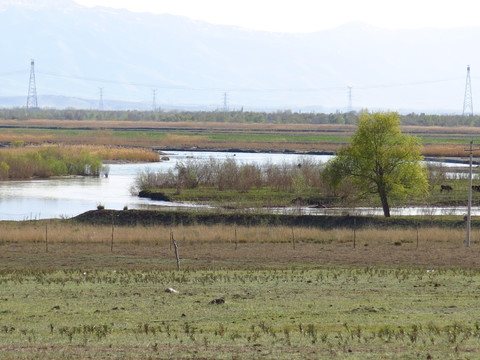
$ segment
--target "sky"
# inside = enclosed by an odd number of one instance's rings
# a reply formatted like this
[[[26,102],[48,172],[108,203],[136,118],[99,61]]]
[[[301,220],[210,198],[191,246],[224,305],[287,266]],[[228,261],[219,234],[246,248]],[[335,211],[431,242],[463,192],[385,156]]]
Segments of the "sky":
[[[480,4],[477,0],[73,0],[81,5],[90,6],[101,6],[115,8],[121,8],[136,12],[149,12],[159,14],[167,13],[204,21],[214,24],[232,25],[254,30],[295,33],[302,33],[319,31],[334,28],[353,21],[361,21],[371,25],[387,29],[410,29],[430,27],[439,28],[446,28],[470,26],[480,26],[480,21],[477,10]]]

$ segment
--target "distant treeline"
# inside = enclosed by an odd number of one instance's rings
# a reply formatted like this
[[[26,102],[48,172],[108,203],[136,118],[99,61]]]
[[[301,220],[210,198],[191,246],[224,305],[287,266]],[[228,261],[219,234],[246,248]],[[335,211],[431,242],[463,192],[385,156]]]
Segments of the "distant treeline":
[[[255,123],[292,124],[356,124],[359,114],[358,112],[334,113],[306,113],[289,111],[265,112],[233,111],[139,111],[111,111],[68,109],[45,109],[27,110],[23,108],[0,108],[0,119],[5,120],[48,119],[63,120],[140,121],[183,122]],[[480,116],[444,115],[435,115],[410,113],[406,115],[400,115],[401,123],[405,125],[440,126],[480,126]]]

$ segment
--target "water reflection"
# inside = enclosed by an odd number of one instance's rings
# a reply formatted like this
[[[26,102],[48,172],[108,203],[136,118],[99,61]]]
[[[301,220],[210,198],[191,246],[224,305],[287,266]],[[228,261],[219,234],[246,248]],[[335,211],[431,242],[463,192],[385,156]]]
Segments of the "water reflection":
[[[75,216],[86,211],[95,209],[100,204],[109,209],[122,210],[125,206],[131,209],[150,209],[195,207],[208,209],[210,206],[198,206],[194,204],[172,203],[143,199],[131,195],[130,190],[137,175],[146,169],[167,171],[174,168],[177,161],[186,161],[191,158],[199,160],[213,158],[220,160],[233,156],[239,162],[266,164],[264,163],[300,162],[302,158],[307,157],[324,162],[328,161],[332,157],[325,155],[314,155],[250,153],[187,152],[168,152],[169,161],[157,163],[127,164],[111,164],[108,178],[85,178],[81,177],[43,180],[15,181],[0,181],[0,220],[31,220],[49,218],[67,218]],[[306,207],[294,207],[270,210],[279,213],[296,213],[318,215],[337,215],[341,214],[360,215],[382,215],[382,208],[352,208],[314,209]],[[467,210],[463,208],[446,208],[438,209],[417,207],[419,208],[391,208],[392,215],[443,215],[447,214],[456,215],[463,215]],[[480,215],[480,208],[476,207],[472,209],[472,215],[476,216]]]

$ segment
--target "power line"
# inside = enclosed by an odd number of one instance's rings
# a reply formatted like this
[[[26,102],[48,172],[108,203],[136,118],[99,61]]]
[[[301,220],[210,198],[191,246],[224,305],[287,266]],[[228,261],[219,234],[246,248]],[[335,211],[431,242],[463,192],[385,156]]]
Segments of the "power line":
[[[184,85],[166,85],[160,86],[151,84],[103,79],[101,78],[81,77],[59,74],[44,72],[37,72],[40,74],[49,76],[84,81],[118,84],[119,85],[126,85],[143,87],[169,89],[200,91],[221,91],[221,88],[213,87],[207,87]],[[233,87],[229,88],[229,91],[239,91],[278,92],[310,92],[336,90],[343,90],[344,86],[317,87],[300,87],[296,88],[292,87],[287,88],[271,87],[260,88],[246,87]],[[461,78],[446,78],[448,79],[427,80],[398,83],[376,84],[360,86],[355,86],[356,89],[363,90],[389,88],[415,86],[441,83],[455,81],[457,81]]]
[[[357,89],[375,89],[384,88],[403,87],[433,84],[446,82],[457,81],[460,79],[458,78],[451,78],[449,79],[429,80],[412,82],[402,83],[380,84],[376,85],[364,86],[359,86],[355,88]]]
[[[11,72],[4,73],[0,73],[0,77],[8,76],[12,75],[23,74],[26,72],[23,70],[20,70]]]

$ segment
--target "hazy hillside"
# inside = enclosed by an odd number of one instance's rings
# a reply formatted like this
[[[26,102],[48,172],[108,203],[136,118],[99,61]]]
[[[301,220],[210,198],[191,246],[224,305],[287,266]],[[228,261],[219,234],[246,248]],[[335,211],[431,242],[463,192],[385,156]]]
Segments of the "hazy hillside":
[[[102,87],[105,108],[114,107],[114,101],[128,101],[130,107],[149,108],[153,101],[153,89],[156,89],[156,104],[162,107],[190,106],[208,109],[222,108],[226,91],[229,109],[290,109],[308,111],[346,111],[348,106],[348,86],[352,86],[352,103],[354,108],[375,108],[405,111],[446,112],[462,113],[467,63],[471,65],[474,102],[476,98],[476,62],[480,55],[474,41],[480,34],[480,28],[445,30],[386,31],[357,22],[331,30],[309,34],[284,34],[251,31],[232,27],[212,25],[176,16],[132,13],[120,10],[82,7],[68,0],[0,0],[0,46],[2,50],[0,73],[0,106],[13,106],[26,102],[31,58],[35,59],[36,83],[40,106],[97,107]],[[41,104],[41,96],[48,96],[48,103]],[[76,98],[70,103],[64,98]]]

